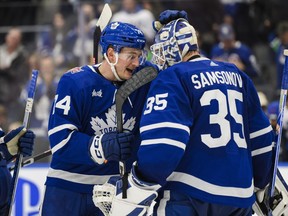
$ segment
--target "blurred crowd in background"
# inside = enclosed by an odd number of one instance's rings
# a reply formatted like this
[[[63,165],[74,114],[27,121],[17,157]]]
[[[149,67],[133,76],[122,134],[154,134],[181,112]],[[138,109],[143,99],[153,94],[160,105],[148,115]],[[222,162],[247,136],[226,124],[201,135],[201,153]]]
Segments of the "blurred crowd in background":
[[[281,82],[285,58],[282,51],[288,47],[288,0],[282,0],[96,0],[92,1],[72,0],[0,0],[0,125],[6,132],[22,123],[27,95],[27,86],[33,69],[39,70],[39,75],[30,124],[30,128],[34,131],[37,137],[34,154],[38,154],[48,149],[49,145],[47,133],[47,124],[52,101],[53,101],[58,81],[61,75],[71,68],[87,64],[92,64],[93,42],[93,32],[99,16],[105,3],[109,3],[113,12],[112,21],[118,21],[127,22],[135,25],[143,31],[147,40],[147,52],[152,43],[155,33],[152,27],[152,21],[156,19],[163,10],[185,10],[188,14],[189,22],[196,28],[199,40],[201,54],[212,59],[232,62],[249,75],[255,84],[258,91],[261,104],[274,128],[277,121]],[[280,156],[280,161],[288,161],[288,111],[284,120],[284,128]],[[40,162],[49,161],[49,157]],[[148,53],[148,59],[152,55]]]

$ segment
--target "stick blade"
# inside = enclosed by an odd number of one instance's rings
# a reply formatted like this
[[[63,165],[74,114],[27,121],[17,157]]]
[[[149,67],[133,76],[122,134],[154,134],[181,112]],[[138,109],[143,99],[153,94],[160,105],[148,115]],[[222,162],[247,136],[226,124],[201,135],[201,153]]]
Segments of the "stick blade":
[[[109,4],[106,3],[103,8],[102,12],[97,22],[96,26],[99,26],[102,33],[103,30],[107,25],[110,21],[110,20],[112,17],[112,11],[109,5]]]

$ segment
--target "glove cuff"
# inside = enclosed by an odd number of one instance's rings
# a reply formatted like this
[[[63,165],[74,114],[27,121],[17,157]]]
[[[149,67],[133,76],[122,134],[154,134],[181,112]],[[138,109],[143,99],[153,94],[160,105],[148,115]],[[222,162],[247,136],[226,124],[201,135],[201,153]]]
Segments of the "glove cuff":
[[[101,136],[97,135],[91,138],[89,144],[90,142],[89,151],[90,155],[93,161],[100,165],[104,163],[106,159],[105,159],[103,150],[101,141],[103,134]]]
[[[20,137],[24,135],[27,130],[24,126],[23,128],[16,129],[12,131],[3,137],[3,139],[7,146],[7,148],[10,154],[14,156],[15,155],[17,154],[19,149],[18,144]]]
[[[131,174],[127,177],[131,180],[130,182],[134,184],[137,187],[145,190],[149,190],[158,191],[156,190],[160,189],[161,185],[159,184],[157,184],[149,182],[144,181],[139,179],[136,173],[137,163],[138,162],[134,162],[133,165],[132,169],[131,170]]]

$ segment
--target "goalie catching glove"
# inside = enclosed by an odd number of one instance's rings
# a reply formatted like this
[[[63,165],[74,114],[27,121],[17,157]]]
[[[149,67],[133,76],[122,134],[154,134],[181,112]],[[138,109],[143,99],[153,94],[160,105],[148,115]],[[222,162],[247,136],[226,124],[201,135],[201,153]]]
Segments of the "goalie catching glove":
[[[22,126],[9,132],[9,133],[4,136],[0,138],[0,144],[4,144],[7,146],[8,152],[11,156],[13,156],[17,154],[19,149],[21,154],[25,157],[26,156],[30,156],[32,155],[34,142],[35,135],[31,130],[27,130],[24,126]],[[5,158],[8,159],[9,161],[9,158]]]
[[[131,132],[120,133],[116,132],[111,132],[103,134],[100,136],[96,135],[91,138],[89,144],[90,155],[93,160],[98,164],[100,165],[107,161],[124,161],[128,159],[131,155],[131,143],[133,142],[134,136]]]
[[[131,172],[128,176],[128,181],[127,198],[122,200],[122,185],[123,187],[122,180],[118,177],[111,177],[105,184],[101,185],[95,185],[93,189],[93,201],[96,206],[102,211],[105,216],[111,215],[112,216],[124,216],[128,215],[133,216],[147,216],[152,215],[154,206],[156,202],[154,201],[158,195],[157,190],[161,187],[159,184],[155,184],[142,181],[136,175],[136,167],[135,162]]]

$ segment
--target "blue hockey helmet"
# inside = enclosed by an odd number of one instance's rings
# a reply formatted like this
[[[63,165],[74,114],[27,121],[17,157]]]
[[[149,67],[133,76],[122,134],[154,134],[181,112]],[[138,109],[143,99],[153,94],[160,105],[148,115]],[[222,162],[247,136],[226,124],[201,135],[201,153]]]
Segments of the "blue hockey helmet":
[[[155,37],[155,42],[150,48],[153,55],[152,62],[156,64],[161,70],[180,62],[181,62],[183,57],[190,51],[194,51],[198,50],[198,45],[196,32],[193,26],[190,25],[186,19],[180,18],[170,22],[162,27],[158,32]]]
[[[112,46],[115,50],[116,52],[120,52],[120,49],[124,47],[128,47],[133,48],[140,49],[142,50],[145,46],[146,40],[142,31],[135,26],[131,24],[120,22],[110,22],[105,28],[102,33],[100,41],[100,44],[102,48],[102,54],[106,53],[108,49],[109,46]]]

